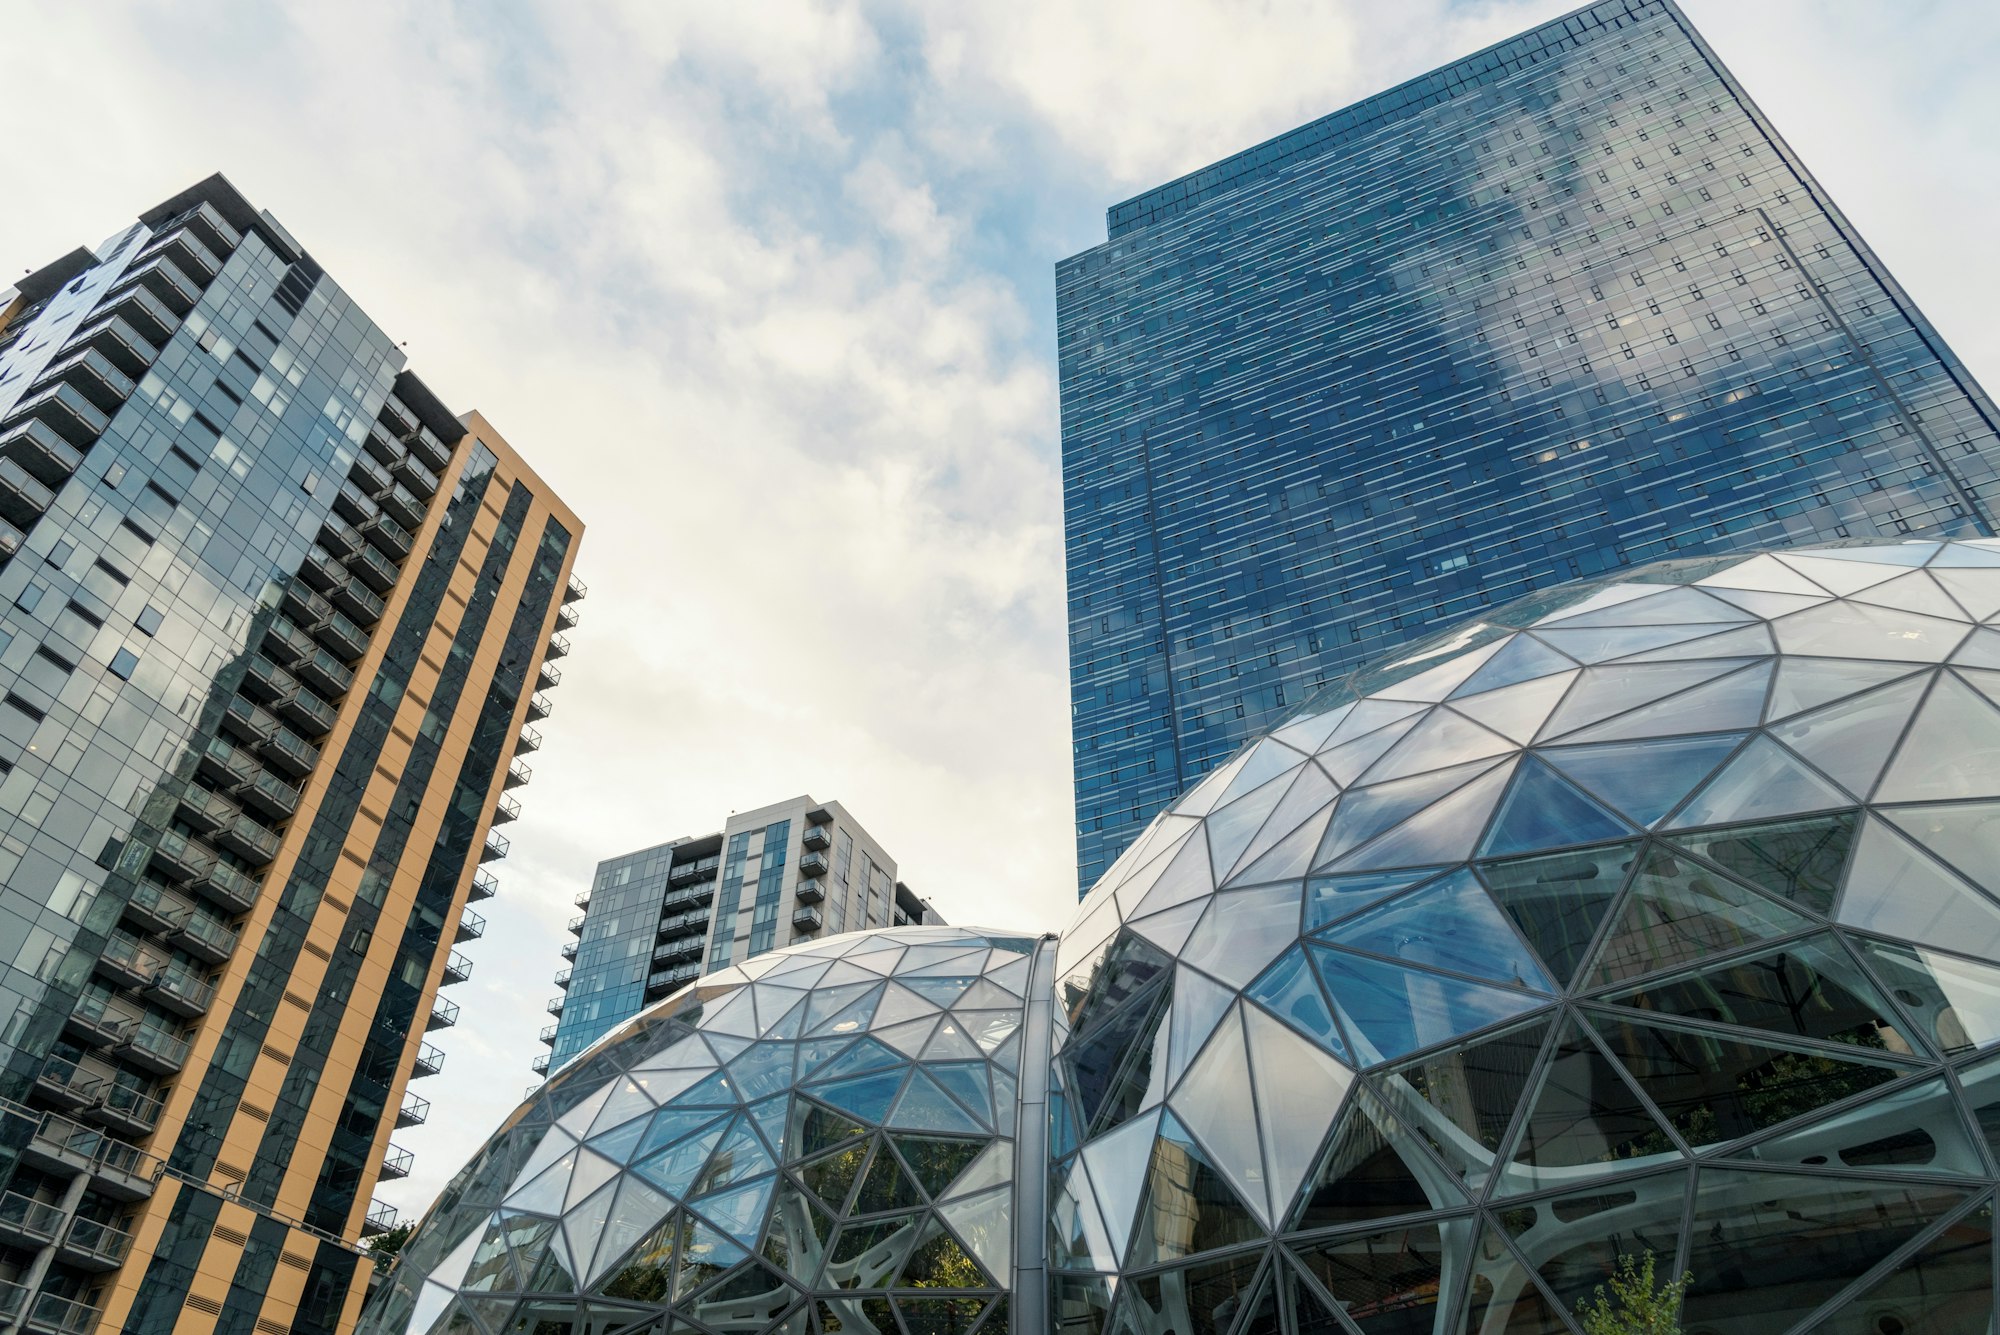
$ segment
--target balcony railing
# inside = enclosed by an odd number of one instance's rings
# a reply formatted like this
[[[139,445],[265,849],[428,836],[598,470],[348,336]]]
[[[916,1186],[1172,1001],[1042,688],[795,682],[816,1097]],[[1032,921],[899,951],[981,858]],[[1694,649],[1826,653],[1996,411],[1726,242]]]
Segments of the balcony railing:
[[[573,629],[580,622],[580,614],[574,607],[568,604],[564,604],[557,610],[556,625],[561,630]]]
[[[511,822],[520,819],[521,807],[518,801],[503,791],[497,798],[492,822],[496,824]]]
[[[480,859],[482,863],[503,859],[507,856],[511,846],[510,841],[503,835],[495,831],[489,831],[482,849]]]
[[[531,727],[524,726],[520,733],[516,749],[516,754],[531,752],[538,750],[541,744],[541,735]]]
[[[468,902],[475,902],[490,898],[497,894],[498,882],[494,876],[483,868],[475,869],[468,895]]]
[[[563,602],[574,602],[583,600],[587,595],[587,586],[578,578],[573,575],[568,581],[563,596]]]
[[[536,685],[538,690],[546,691],[559,685],[562,678],[562,672],[554,664],[545,661],[539,665]]]
[[[414,1154],[410,1150],[390,1144],[382,1164],[381,1175],[383,1179],[394,1180],[408,1177],[414,1166]]]
[[[444,970],[442,985],[450,985],[465,982],[469,977],[472,970],[472,962],[458,951],[451,951]]]
[[[395,1206],[379,1202],[372,1202],[360,1231],[363,1237],[372,1237],[388,1232],[396,1226],[398,1214]]]
[[[73,1264],[95,1269],[114,1269],[123,1263],[132,1246],[132,1235],[109,1224],[79,1216],[72,1220],[62,1242],[65,1257]]]
[[[35,1298],[26,1318],[25,1328],[36,1335],[93,1335],[102,1316],[102,1309],[80,1301],[62,1297],[53,1293],[43,1292]]]
[[[18,461],[12,458],[0,458],[0,515],[22,527],[30,525],[44,513],[53,502],[54,494],[48,487],[28,473]]]
[[[29,1238],[44,1243],[52,1242],[62,1228],[63,1212],[56,1204],[39,1201],[18,1192],[10,1191],[0,1195],[0,1232],[19,1238]]]
[[[809,852],[802,856],[798,865],[798,871],[803,876],[816,876],[825,875],[830,865],[825,855],[817,852]]]
[[[461,943],[483,937],[487,924],[484,917],[468,908],[463,911],[455,929],[454,940]]]
[[[546,1075],[551,1065],[551,1054],[543,1053],[535,1056],[531,1061],[531,1068],[537,1075]]]
[[[0,454],[18,461],[32,474],[49,486],[58,487],[80,466],[83,457],[80,451],[41,418],[30,418],[0,435]]]
[[[510,789],[524,786],[532,780],[532,769],[520,760],[514,760],[509,763],[507,775],[503,782],[503,788]]]
[[[395,1122],[397,1129],[403,1129],[424,1124],[431,1108],[431,1102],[413,1094],[406,1093]]]
[[[567,989],[572,979],[573,969],[566,966],[555,975],[553,981],[560,988]]]
[[[547,646],[546,657],[552,659],[564,657],[570,652],[570,645],[566,638],[559,633],[552,636]]]
[[[795,888],[795,898],[799,904],[818,904],[824,899],[824,882],[815,878],[799,882]]]
[[[439,996],[435,1002],[425,1026],[427,1032],[454,1026],[460,1017],[461,1009],[457,1004]]]
[[[586,922],[586,915],[580,914],[571,919],[566,926],[566,930],[572,934],[580,934]]]
[[[792,916],[792,924],[798,932],[816,932],[823,926],[823,915],[818,907],[808,905],[796,908]]]
[[[558,997],[549,1000],[546,1004],[546,1009],[550,1014],[560,1016],[565,1008],[566,998]]]
[[[539,1041],[546,1045],[552,1045],[556,1038],[560,1027],[559,1023],[543,1026],[538,1035]]]
[[[428,1077],[439,1073],[444,1063],[444,1053],[434,1045],[427,1043],[421,1045],[413,1066],[412,1078]]]
[[[548,718],[552,713],[552,701],[545,695],[538,692],[532,695],[527,709],[526,716],[529,721],[538,721]]]

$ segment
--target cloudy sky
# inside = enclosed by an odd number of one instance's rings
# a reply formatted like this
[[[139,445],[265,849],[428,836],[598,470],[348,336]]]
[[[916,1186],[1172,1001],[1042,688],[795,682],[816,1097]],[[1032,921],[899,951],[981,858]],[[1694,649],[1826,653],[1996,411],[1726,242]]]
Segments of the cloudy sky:
[[[588,521],[580,571],[591,590],[489,918],[442,1075],[421,1084],[433,1121],[396,1137],[418,1153],[417,1173],[379,1196],[419,1211],[526,1086],[572,900],[599,858],[719,826],[728,813],[803,792],[847,803],[951,921],[1039,929],[1060,926],[1073,902],[1052,264],[1101,240],[1108,204],[1571,8],[1560,0],[1021,0],[923,5],[891,0],[556,0],[483,5],[436,0],[159,4],[33,0],[7,10],[9,135],[0,255],[38,266],[216,169],[277,215],[393,337],[448,403],[483,410]],[[2000,267],[1989,236],[2000,214],[2000,7],[1971,0],[1683,0],[1698,25],[1976,372],[2000,386]]]

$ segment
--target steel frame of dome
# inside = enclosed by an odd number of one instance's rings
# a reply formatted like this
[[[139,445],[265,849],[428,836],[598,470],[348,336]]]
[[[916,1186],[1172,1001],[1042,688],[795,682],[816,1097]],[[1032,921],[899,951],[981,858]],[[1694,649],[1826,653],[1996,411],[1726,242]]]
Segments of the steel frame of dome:
[[[927,1308],[819,1275],[786,1281],[788,1309],[749,1313],[575,1299],[566,1329],[931,1335],[997,1327],[1006,1290],[1019,1335],[1382,1335],[1564,1331],[1617,1256],[1653,1252],[1664,1274],[1694,1273],[1682,1320],[1689,1335],[1992,1331],[2000,1111],[2000,541],[1858,543],[1676,563],[1553,590],[1360,671],[1241,752],[1162,815],[1096,886],[1057,945],[1021,943],[1020,1115],[990,1134],[1016,1154],[1008,1267],[964,1227],[943,1228],[995,1283]],[[553,1159],[535,1141],[697,1025],[704,1036],[750,979],[724,975],[612,1036],[552,1082],[545,1116],[525,1109],[467,1171],[415,1239],[396,1298],[370,1307],[369,1332],[441,1331],[463,1309],[462,1335],[528,1335],[449,1295],[415,1321],[427,1276],[478,1270],[471,1230],[442,1227],[485,1180],[489,1213]],[[862,936],[750,961],[751,971],[817,968],[790,963]],[[705,1219],[690,1178],[672,1207]],[[820,1106],[809,1072],[787,1106]],[[697,1301],[734,1281],[703,1270]],[[800,1186],[800,1152],[773,1178]],[[671,1111],[687,1091],[650,1089]]]

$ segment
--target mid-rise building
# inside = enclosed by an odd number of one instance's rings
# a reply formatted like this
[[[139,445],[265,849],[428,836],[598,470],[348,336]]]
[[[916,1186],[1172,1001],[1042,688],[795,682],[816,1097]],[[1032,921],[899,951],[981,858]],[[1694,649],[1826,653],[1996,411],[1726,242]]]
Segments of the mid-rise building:
[[[611,1029],[698,977],[782,946],[862,928],[943,923],[934,910],[897,877],[897,864],[841,804],[801,796],[746,812],[732,813],[719,833],[684,838],[604,860],[576,902],[583,911],[568,924],[575,938],[561,949],[567,964],[554,978],[562,993],[548,1003],[555,1020],[540,1035],[552,1050],[532,1061],[537,1074],[559,1067]]]
[[[1650,560],[1825,538],[1992,532],[1996,482],[1995,407],[1671,0],[1604,0],[1110,208],[1107,241],[1057,266],[1079,878],[1086,890],[1163,804],[1326,681],[1433,626],[1555,583]]]
[[[570,577],[583,526],[483,417],[451,414],[384,334],[276,220],[216,176],[158,205],[102,243],[31,271],[0,302],[0,1004],[0,1311],[15,1331],[332,1331],[350,1326],[362,1298],[373,1185],[410,1169],[390,1133],[424,1119],[427,1104],[408,1087],[444,1060],[430,1036],[458,1015],[439,989],[465,978],[492,876],[527,768],[582,587]]]

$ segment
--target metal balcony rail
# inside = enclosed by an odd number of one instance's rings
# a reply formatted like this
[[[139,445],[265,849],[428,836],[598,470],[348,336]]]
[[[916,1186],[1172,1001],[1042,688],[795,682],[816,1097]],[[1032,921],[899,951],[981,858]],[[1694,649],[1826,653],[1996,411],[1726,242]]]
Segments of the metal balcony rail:
[[[474,874],[468,895],[468,901],[472,902],[490,898],[497,894],[498,882],[494,876],[483,868],[477,868]]]
[[[56,1204],[36,1200],[17,1192],[10,1191],[0,1196],[0,1229],[17,1235],[36,1238],[46,1242],[53,1241],[62,1228],[63,1211]]]
[[[521,807],[519,801],[503,791],[496,801],[493,819],[494,823],[503,823],[518,820],[521,814]]]
[[[573,968],[565,967],[555,975],[553,981],[558,987],[566,989],[570,984],[573,974]]]
[[[504,782],[506,788],[512,788],[524,786],[532,780],[532,769],[524,763],[518,760],[512,760],[509,764],[507,776]]]
[[[79,1301],[44,1292],[35,1298],[26,1320],[27,1329],[40,1335],[92,1335],[102,1316],[102,1309]]]
[[[413,1078],[435,1075],[442,1070],[445,1054],[433,1044],[425,1043],[421,1045],[413,1066]]]
[[[486,919],[480,914],[469,909],[463,911],[455,929],[455,940],[461,942],[477,939],[483,936],[487,925]]]
[[[551,1054],[543,1053],[535,1056],[531,1061],[531,1068],[537,1075],[546,1075],[551,1065]]]
[[[489,831],[482,850],[480,861],[484,862],[504,859],[508,854],[511,844],[507,837],[495,831]]]
[[[64,1247],[115,1265],[123,1262],[133,1243],[132,1235],[107,1223],[79,1216],[72,1220],[64,1238]]]
[[[431,1106],[430,1101],[407,1092],[397,1115],[396,1124],[399,1129],[423,1124],[427,1119]]]
[[[360,1231],[363,1237],[375,1236],[392,1230],[396,1225],[398,1214],[395,1206],[380,1202],[372,1202]]]
[[[408,1149],[391,1144],[383,1160],[381,1174],[383,1178],[393,1180],[408,1177],[414,1166],[414,1153]]]

